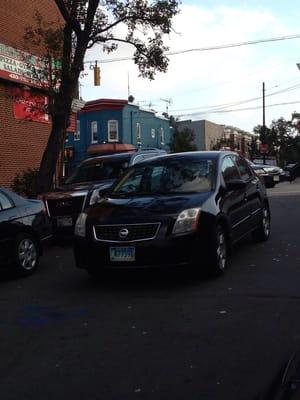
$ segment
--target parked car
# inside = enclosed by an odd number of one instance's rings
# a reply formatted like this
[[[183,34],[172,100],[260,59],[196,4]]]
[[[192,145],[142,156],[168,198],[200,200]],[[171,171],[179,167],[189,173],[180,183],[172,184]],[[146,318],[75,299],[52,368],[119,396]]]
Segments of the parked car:
[[[255,172],[258,175],[263,179],[265,184],[267,188],[272,188],[278,183],[284,180],[285,176],[284,171],[279,167],[270,165],[262,164],[256,164],[249,160],[247,160],[247,161],[251,167]]]
[[[286,176],[286,180],[293,181],[295,178],[300,176],[300,162],[296,163],[292,163],[288,164],[283,168],[285,176]]]
[[[21,275],[28,275],[33,273],[38,266],[39,258],[42,254],[43,250],[43,242],[51,237],[51,225],[43,202],[39,200],[26,199],[12,192],[0,187],[0,267],[6,267],[11,266]]]
[[[246,161],[236,153],[222,151],[220,152],[193,152],[173,154],[140,163],[132,167],[109,189],[102,191],[100,200],[80,214],[75,226],[74,245],[74,253],[77,267],[85,269],[92,274],[98,274],[104,269],[133,267],[137,268],[161,266],[193,265],[200,270],[207,268],[214,274],[222,274],[227,266],[227,260],[233,244],[251,232],[255,240],[264,241],[270,237],[270,209],[265,187],[259,178],[251,169]]]
[[[96,202],[99,188],[108,187],[130,166],[135,164],[143,160],[167,153],[163,150],[148,148],[135,151],[95,157],[83,161],[70,177],[66,180],[65,184],[58,188],[52,192],[46,193],[41,197],[44,201],[51,219],[53,234],[73,234],[74,229],[74,225],[78,216],[82,210]]]

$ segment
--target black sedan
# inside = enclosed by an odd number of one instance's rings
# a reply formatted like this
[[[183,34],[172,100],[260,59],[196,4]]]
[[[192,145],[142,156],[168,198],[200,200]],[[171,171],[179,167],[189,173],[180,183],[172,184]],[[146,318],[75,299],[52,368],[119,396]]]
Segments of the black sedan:
[[[51,237],[51,231],[49,219],[43,202],[39,200],[30,200],[22,197],[1,187],[0,188],[0,267],[13,266],[16,272],[21,275],[28,275],[33,273],[37,269],[39,258],[43,251],[42,243],[46,240]]]
[[[270,211],[265,187],[249,166],[245,159],[232,152],[191,152],[162,156],[152,160],[143,162],[131,168],[105,193],[101,193],[102,197],[99,202],[80,214],[75,227],[74,250],[77,267],[86,269],[92,274],[97,274],[105,268],[137,268],[161,266],[192,265],[201,270],[207,269],[214,274],[222,274],[226,267],[228,256],[234,244],[250,232],[256,241],[266,241],[270,236]]]

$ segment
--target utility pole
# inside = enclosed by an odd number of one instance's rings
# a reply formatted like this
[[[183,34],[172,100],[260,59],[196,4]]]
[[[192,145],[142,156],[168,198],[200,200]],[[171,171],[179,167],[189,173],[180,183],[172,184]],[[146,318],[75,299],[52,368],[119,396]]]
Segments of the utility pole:
[[[265,145],[266,143],[266,133],[265,116],[265,82],[263,82],[262,87],[263,97],[262,95],[263,103],[263,117],[262,134],[262,144]],[[267,163],[266,162],[266,153],[264,149],[263,156],[263,164]]]

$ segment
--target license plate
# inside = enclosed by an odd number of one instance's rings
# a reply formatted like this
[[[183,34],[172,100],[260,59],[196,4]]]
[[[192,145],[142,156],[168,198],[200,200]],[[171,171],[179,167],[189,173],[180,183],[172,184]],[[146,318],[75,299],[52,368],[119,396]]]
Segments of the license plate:
[[[56,222],[57,220],[57,226],[60,227],[71,227],[73,226],[73,222],[72,217],[57,217]]]
[[[110,261],[115,262],[131,262],[135,261],[135,247],[110,247]]]
[[[280,177],[278,176],[274,176],[273,179],[274,181],[278,182],[280,179]]]

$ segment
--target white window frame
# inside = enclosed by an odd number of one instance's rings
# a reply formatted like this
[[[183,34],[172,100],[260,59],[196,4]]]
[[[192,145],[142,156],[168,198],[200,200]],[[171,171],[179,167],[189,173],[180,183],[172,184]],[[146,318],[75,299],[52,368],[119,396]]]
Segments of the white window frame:
[[[164,129],[162,126],[160,129],[160,144],[163,145],[165,144],[165,134]]]
[[[138,144],[142,143],[142,133],[141,124],[142,123],[138,122],[136,124],[136,140]]]
[[[155,139],[156,133],[155,129],[153,128],[151,128],[151,138],[154,139]]]
[[[108,142],[118,142],[119,140],[119,133],[118,124],[118,120],[108,120]],[[116,138],[111,138],[111,125],[112,123],[115,124],[116,130]]]
[[[80,139],[80,120],[77,119],[76,126],[76,131],[74,133],[74,141],[79,141]]]
[[[91,121],[91,143],[93,144],[98,143],[98,125],[98,121]],[[97,135],[97,139],[95,141],[95,137],[94,134],[96,134]],[[96,125],[96,130],[94,130],[94,128]]]

